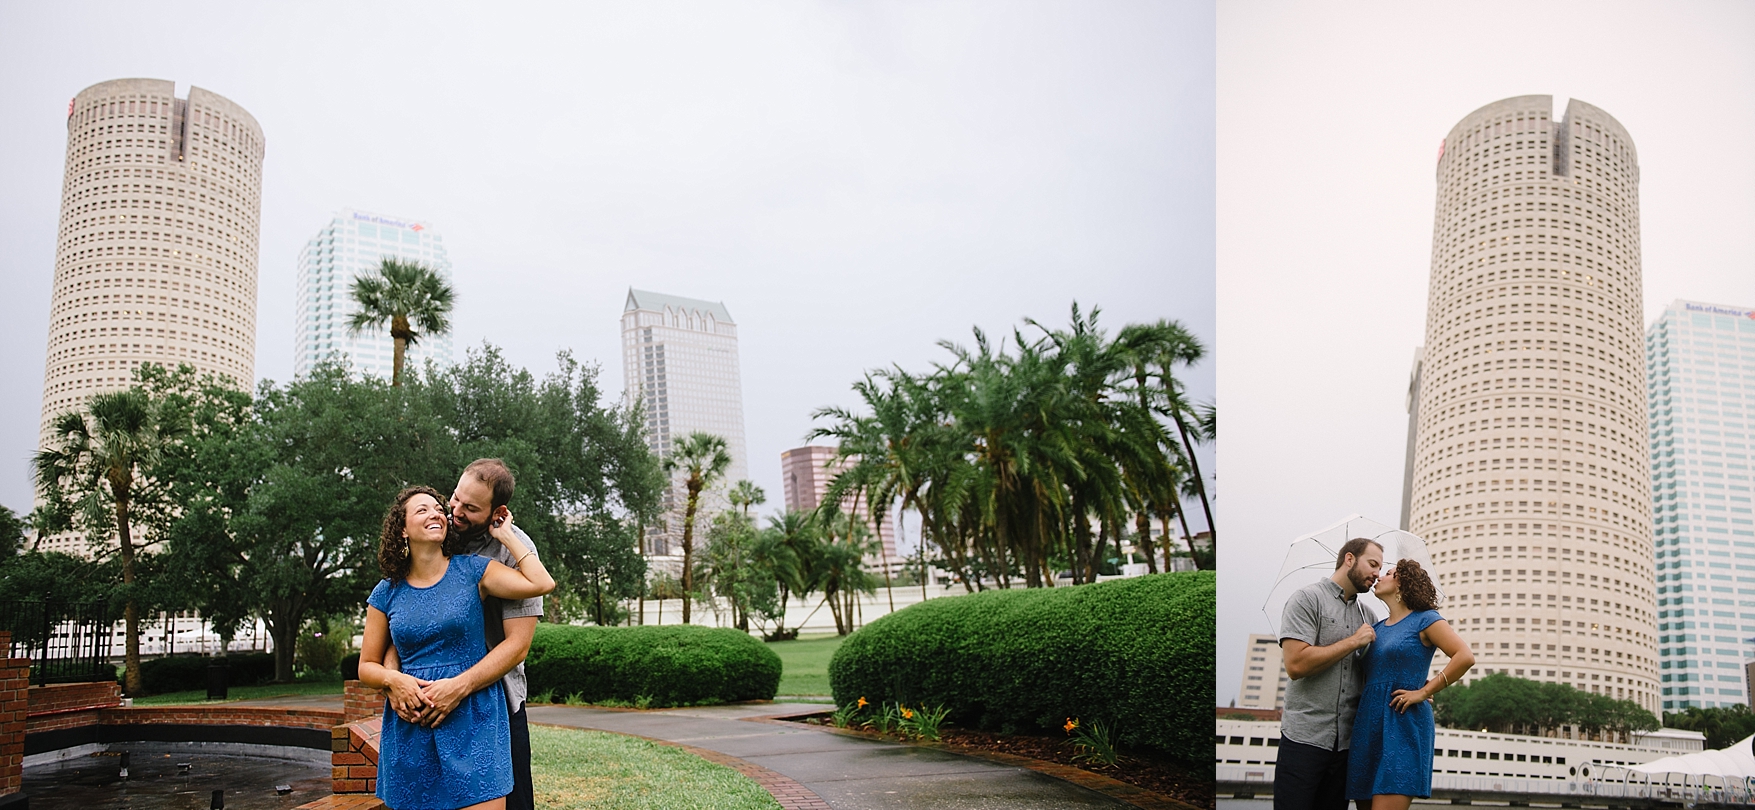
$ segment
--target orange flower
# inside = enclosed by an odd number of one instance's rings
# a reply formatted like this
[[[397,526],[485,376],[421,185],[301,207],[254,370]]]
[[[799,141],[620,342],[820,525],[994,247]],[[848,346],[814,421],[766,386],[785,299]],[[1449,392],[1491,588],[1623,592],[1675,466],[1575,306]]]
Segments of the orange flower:
[[[865,697],[863,696],[858,699],[857,704],[857,708],[864,708],[868,703]]]
[[[906,719],[912,719],[914,715],[913,711],[912,711],[905,707],[901,707],[900,709],[902,716]]]
[[[1066,732],[1070,734],[1077,728],[1079,724],[1077,720],[1069,717],[1063,727]]]

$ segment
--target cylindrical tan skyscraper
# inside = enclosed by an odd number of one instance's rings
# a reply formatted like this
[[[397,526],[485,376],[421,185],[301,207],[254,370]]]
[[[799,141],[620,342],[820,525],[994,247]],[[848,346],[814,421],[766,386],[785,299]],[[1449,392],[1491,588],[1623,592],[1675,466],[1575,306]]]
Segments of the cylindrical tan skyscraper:
[[[190,88],[188,99],[176,99],[170,80],[125,79],[99,83],[80,92],[69,104],[67,149],[42,409],[43,431],[57,414],[80,408],[92,394],[127,386],[131,369],[143,363],[190,364],[199,372],[220,375],[246,387],[252,384],[263,136],[253,116],[229,100],[199,88]]]
[[[1425,342],[1417,370],[1408,528],[1428,540],[1446,604],[1443,610],[1478,655],[1474,674],[1497,673],[1566,684],[1659,710],[1648,443],[1645,439],[1637,156],[1631,139],[1615,118],[1574,99],[1560,121],[1552,121],[1550,96],[1523,96],[1484,106],[1458,123],[1445,139],[1440,158]]]

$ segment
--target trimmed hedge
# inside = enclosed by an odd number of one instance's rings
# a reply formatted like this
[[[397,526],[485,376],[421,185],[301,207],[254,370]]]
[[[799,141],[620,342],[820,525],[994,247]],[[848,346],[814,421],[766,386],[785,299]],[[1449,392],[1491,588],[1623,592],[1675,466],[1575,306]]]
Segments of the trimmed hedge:
[[[147,695],[192,690],[206,690],[208,665],[215,659],[205,656],[178,656],[141,660],[142,687]],[[274,657],[268,653],[248,653],[226,656],[229,667],[228,685],[233,686],[251,686],[271,681],[274,675]]]
[[[658,707],[772,699],[777,691],[782,669],[779,657],[751,635],[733,629],[681,626],[607,627],[539,624],[525,666],[531,694],[550,693],[556,700],[577,694],[586,702],[620,701]]]
[[[846,707],[862,697],[873,703],[947,707],[950,721],[969,727],[1003,731],[1058,728],[1070,717],[1101,721],[1116,728],[1121,744],[1155,749],[1189,762],[1210,762],[1211,710],[1215,700],[1215,656],[1216,583],[1212,571],[1152,575],[1074,587],[997,591],[929,600],[878,619],[846,639],[829,662],[829,679],[836,705]]]

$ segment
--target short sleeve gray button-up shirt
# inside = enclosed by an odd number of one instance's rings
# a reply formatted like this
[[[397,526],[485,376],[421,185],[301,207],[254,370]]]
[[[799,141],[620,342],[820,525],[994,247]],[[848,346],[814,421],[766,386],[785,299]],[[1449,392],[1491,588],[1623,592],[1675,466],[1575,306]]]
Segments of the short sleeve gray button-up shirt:
[[[1281,732],[1283,738],[1328,750],[1341,750],[1349,747],[1352,727],[1364,681],[1364,657],[1368,647],[1342,658],[1325,670],[1289,682],[1286,690]],[[1362,625],[1374,620],[1356,598],[1346,599],[1340,586],[1328,578],[1296,591],[1285,607],[1281,621],[1280,640],[1295,639],[1315,647],[1329,646],[1350,636]]]
[[[520,600],[506,600],[486,595],[484,599],[484,621],[487,646],[490,650],[505,639],[503,620],[524,617],[541,617],[544,612],[543,597]],[[502,679],[509,712],[514,713],[524,708],[527,694],[527,682],[523,663],[519,663]],[[498,561],[509,567],[514,567],[515,559],[509,549],[485,532],[465,547],[464,552]],[[521,528],[514,524],[513,531],[531,550],[535,550],[535,544]]]

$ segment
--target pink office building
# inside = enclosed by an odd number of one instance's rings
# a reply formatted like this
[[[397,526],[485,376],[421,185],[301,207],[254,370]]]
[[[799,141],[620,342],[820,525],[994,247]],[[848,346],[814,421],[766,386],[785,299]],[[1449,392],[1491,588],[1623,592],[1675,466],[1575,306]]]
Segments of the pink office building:
[[[834,477],[849,464],[850,460],[836,458],[837,448],[825,446],[806,446],[783,451],[781,455],[785,505],[788,511],[811,511],[820,504]],[[889,512],[880,527],[875,527],[892,572],[900,569],[901,560],[897,554],[895,543],[895,512]],[[868,505],[861,500],[856,513],[863,517],[869,514]],[[851,505],[851,501],[846,501],[843,505]],[[882,563],[874,558],[873,563]]]

